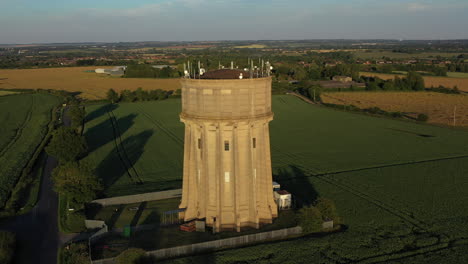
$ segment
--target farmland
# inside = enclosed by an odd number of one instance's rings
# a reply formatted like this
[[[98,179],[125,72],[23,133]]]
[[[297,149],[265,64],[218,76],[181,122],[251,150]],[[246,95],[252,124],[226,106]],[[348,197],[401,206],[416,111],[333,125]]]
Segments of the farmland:
[[[452,88],[456,85],[460,91],[468,92],[468,78],[464,77],[441,77],[423,76],[425,82],[425,86],[429,88],[432,86],[437,87],[440,85],[444,86],[448,88]],[[385,80],[392,79],[396,76],[402,77],[401,75],[389,74],[374,73],[368,72],[361,72],[360,74],[363,76],[367,76],[371,77],[375,76]]]
[[[378,107],[389,112],[401,112],[410,115],[417,116],[420,112],[429,116],[429,123],[448,125],[453,125],[454,109],[455,111],[456,126],[468,126],[468,96],[464,95],[445,94],[430,92],[357,92],[350,93],[348,92],[339,92],[337,93],[327,93],[322,95],[323,102],[327,103],[345,105],[353,105],[363,109],[373,107]]]
[[[179,263],[216,261],[222,263],[245,261],[260,263],[280,263],[290,261],[291,254],[297,257],[296,262],[307,262],[311,259],[326,263],[362,261],[367,262],[385,261],[420,254],[436,259],[430,252],[440,250],[438,254],[450,254],[454,263],[462,261],[468,235],[462,224],[468,217],[468,212],[464,206],[468,201],[468,144],[468,132],[463,131],[344,112],[307,104],[292,96],[273,96],[275,118],[271,124],[272,158],[275,179],[304,203],[309,203],[317,196],[332,198],[336,203],[340,214],[348,227],[347,231],[323,237],[312,237],[227,251],[190,258],[180,259]],[[129,103],[110,106],[95,105],[87,107],[88,117],[85,133],[92,151],[87,159],[95,165],[99,176],[105,180],[106,195],[111,196],[176,188],[181,187],[183,125],[179,121],[180,101],[175,99],[157,102]],[[123,167],[121,159],[126,160]]]
[[[25,69],[0,70],[0,89],[43,89],[62,90],[79,93],[80,97],[93,100],[98,99],[105,99],[106,93],[111,88],[119,92],[125,89],[136,90],[139,86],[146,90],[160,89],[167,90],[175,90],[180,88],[179,79],[150,79],[128,78],[117,78],[104,75],[100,75],[93,72],[86,72],[91,71],[99,67],[70,67],[66,68]]]
[[[461,54],[459,53],[437,52],[431,52],[409,53],[404,53],[396,52],[381,50],[361,50],[353,52],[354,56],[361,59],[381,59],[385,57],[396,59],[407,59],[416,58],[420,59],[429,58],[435,58],[439,56],[446,58],[453,58]]]
[[[52,115],[51,109],[59,103],[59,98],[50,95],[42,94],[22,94],[20,95],[13,95],[4,97],[0,97],[0,123],[1,121],[0,131],[0,206],[3,206],[8,196],[18,179],[23,168],[29,160],[37,147],[41,142],[47,131],[47,125]]]

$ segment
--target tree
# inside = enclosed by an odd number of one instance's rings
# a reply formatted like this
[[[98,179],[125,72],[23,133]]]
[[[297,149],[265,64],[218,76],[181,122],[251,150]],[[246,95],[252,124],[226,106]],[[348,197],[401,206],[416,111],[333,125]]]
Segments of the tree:
[[[63,164],[54,169],[52,176],[54,183],[54,190],[58,193],[67,197],[72,206],[78,207],[96,198],[97,193],[102,190],[102,187],[89,164],[82,162],[70,162]]]
[[[421,91],[425,89],[425,83],[423,77],[419,74],[415,72],[411,71],[409,71],[407,77],[407,82],[410,89],[417,91]]]
[[[382,89],[387,91],[394,90],[395,88],[395,87],[392,80],[388,80],[390,81],[386,81],[383,86]]]
[[[106,94],[107,99],[111,101],[111,103],[117,103],[119,101],[119,97],[118,93],[114,90],[113,89],[109,89],[107,93]]]
[[[86,113],[84,108],[77,106],[71,106],[68,113],[71,119],[71,126],[74,128],[76,128],[82,125],[83,125]]]
[[[304,233],[308,233],[317,232],[321,230],[322,230],[322,222],[323,224],[322,216],[321,212],[315,207],[310,206],[312,207],[306,207],[302,208],[297,212],[296,217],[298,223],[302,228]]]
[[[123,90],[121,93],[120,100],[126,102],[131,102],[135,101],[136,98],[135,93],[129,90]]]
[[[138,264],[142,263],[146,253],[147,252],[142,249],[136,248],[129,248],[121,253],[116,259],[116,263],[119,264]]]
[[[15,234],[10,232],[4,231],[0,231],[0,263],[8,264],[12,263],[14,253],[16,245],[16,239]]]
[[[329,220],[327,219],[338,221],[338,216],[335,204],[332,200],[324,198],[320,198],[316,201],[315,206],[320,212],[323,218],[323,220]]]
[[[69,245],[63,250],[63,264],[86,264],[90,263],[89,253],[87,245],[83,243],[73,243]]]
[[[62,163],[74,161],[81,157],[85,153],[87,149],[86,141],[84,137],[78,134],[75,129],[69,127],[65,127],[61,126],[54,133],[46,149],[47,154],[56,158]]]
[[[421,113],[421,115],[420,113],[417,117],[417,121],[423,122],[427,122],[429,118],[428,115],[424,114]]]

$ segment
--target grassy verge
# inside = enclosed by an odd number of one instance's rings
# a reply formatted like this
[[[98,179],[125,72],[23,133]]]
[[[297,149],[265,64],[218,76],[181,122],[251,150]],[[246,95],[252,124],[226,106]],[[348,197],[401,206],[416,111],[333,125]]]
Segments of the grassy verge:
[[[25,214],[34,207],[37,202],[44,164],[47,158],[43,151],[51,137],[57,121],[57,117],[56,113],[58,109],[57,107],[52,109],[51,118],[47,126],[47,132],[42,141],[37,147],[30,159],[23,169],[21,176],[12,191],[10,197],[5,206],[4,211],[1,212],[1,216],[9,217],[18,214]]]
[[[59,195],[58,221],[58,225],[60,232],[65,233],[78,233],[86,230],[85,228],[84,221],[85,219],[83,210],[73,211],[68,210],[67,202],[67,198],[62,195]]]

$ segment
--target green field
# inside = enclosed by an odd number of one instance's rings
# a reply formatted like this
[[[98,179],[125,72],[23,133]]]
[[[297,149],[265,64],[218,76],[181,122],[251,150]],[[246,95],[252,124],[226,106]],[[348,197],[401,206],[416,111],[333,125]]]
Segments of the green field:
[[[180,259],[180,263],[191,262],[204,262],[214,260],[218,263],[231,263],[235,261],[247,261],[259,263],[275,263],[290,262],[292,254],[298,262],[307,262],[314,258],[323,263],[370,262],[387,261],[403,258],[417,263],[419,254],[433,259],[450,255],[454,263],[461,263],[467,243],[468,231],[465,224],[468,219],[468,177],[468,132],[414,123],[344,112],[307,104],[292,96],[273,96],[275,117],[271,124],[272,159],[275,179],[304,203],[309,203],[319,196],[333,199],[348,229],[344,232],[322,237],[307,237],[301,239],[221,252],[197,257]],[[111,109],[117,121],[120,139],[115,140],[111,119],[102,105],[88,107],[89,119],[85,134],[93,151],[87,159],[94,162],[107,187],[106,194],[110,196],[176,188],[181,187],[183,125],[179,122],[180,100],[167,100],[159,102],[121,104]],[[119,166],[121,157],[129,164],[131,178],[124,168]]]
[[[468,78],[468,73],[458,72],[447,72],[447,76],[449,77],[458,78]]]
[[[51,109],[59,103],[59,98],[54,96],[43,94],[22,94],[20,95],[13,95],[0,98],[0,135],[0,205],[3,206],[16,182],[23,168],[29,160],[47,132],[47,125],[51,118]]]

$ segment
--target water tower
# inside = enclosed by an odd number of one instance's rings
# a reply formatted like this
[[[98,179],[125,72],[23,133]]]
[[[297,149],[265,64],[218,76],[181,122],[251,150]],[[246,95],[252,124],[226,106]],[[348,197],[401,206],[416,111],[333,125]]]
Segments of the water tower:
[[[243,227],[259,228],[263,224],[271,223],[277,215],[277,206],[274,200],[272,186],[272,175],[270,149],[269,123],[273,118],[271,106],[271,78],[268,71],[260,68],[247,70],[225,69],[209,71],[201,75],[194,75],[186,71],[186,76],[182,81],[182,111],[180,117],[185,126],[185,136],[182,201],[179,207],[186,210],[179,216],[186,221],[197,219],[206,219],[206,225],[214,227],[215,231],[230,230],[240,231]]]

